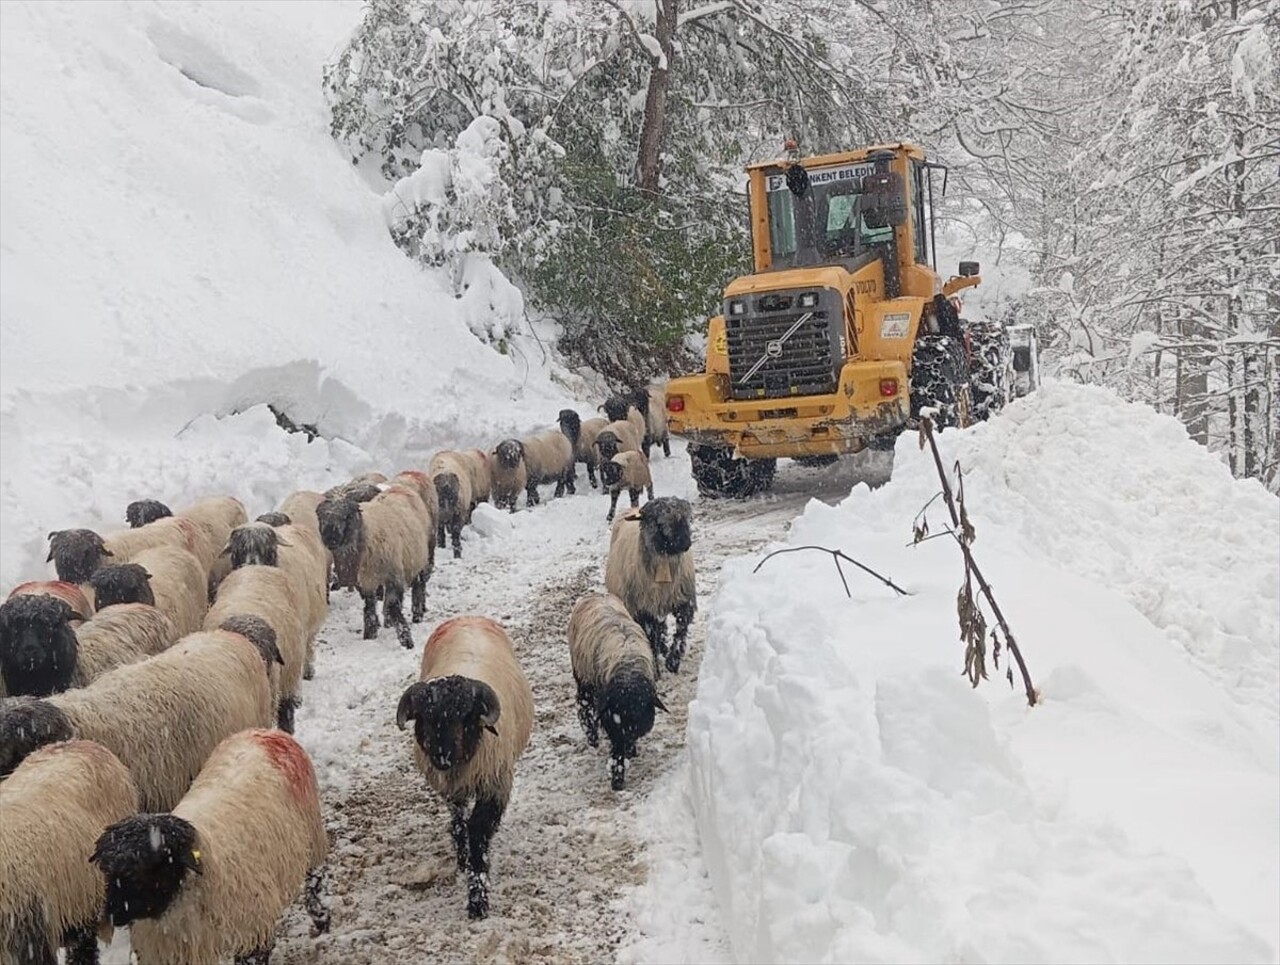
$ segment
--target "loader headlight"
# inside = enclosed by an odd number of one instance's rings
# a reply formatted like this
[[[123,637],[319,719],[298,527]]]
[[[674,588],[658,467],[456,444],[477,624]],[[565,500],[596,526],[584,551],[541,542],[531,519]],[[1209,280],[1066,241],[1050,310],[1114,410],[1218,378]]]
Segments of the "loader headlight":
[[[740,316],[746,313],[746,303],[742,300],[733,300],[728,303],[729,314],[733,316]]]
[[[817,306],[818,302],[818,294],[815,292],[807,292],[799,295],[799,305],[803,308],[812,308]]]

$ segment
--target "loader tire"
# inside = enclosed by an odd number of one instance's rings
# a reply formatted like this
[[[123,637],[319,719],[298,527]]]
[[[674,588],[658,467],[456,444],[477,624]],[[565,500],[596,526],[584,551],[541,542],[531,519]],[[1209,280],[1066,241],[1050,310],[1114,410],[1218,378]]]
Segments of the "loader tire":
[[[970,342],[970,379],[973,407],[973,416],[976,421],[985,421],[1005,406],[1012,397],[1012,353],[1007,333],[1002,326],[990,323],[966,323]]]
[[[721,447],[690,444],[688,448],[693,475],[699,494],[706,498],[746,498],[767,491],[772,485],[776,469],[776,459],[734,459],[732,450]]]
[[[918,337],[914,346],[910,384],[911,425],[918,425],[920,412],[927,407],[937,411],[934,421],[938,428],[969,425],[971,417],[971,405],[968,367],[963,346],[958,339],[947,335],[927,334]]]

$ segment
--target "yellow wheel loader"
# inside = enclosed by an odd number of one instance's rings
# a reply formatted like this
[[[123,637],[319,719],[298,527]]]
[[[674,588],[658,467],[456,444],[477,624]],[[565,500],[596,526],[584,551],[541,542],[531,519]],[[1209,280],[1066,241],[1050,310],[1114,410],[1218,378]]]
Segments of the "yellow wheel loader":
[[[944,283],[936,271],[932,185],[934,169],[918,146],[901,143],[801,159],[788,141],[788,157],[747,167],[755,271],[726,286],[721,313],[709,320],[705,372],[671,379],[666,389],[669,431],[687,439],[698,490],[705,496],[748,496],[769,488],[779,456],[819,464],[868,447],[891,447],[898,433],[929,406],[941,425],[964,425],[997,409],[1009,395],[1008,339],[997,326],[970,326],[959,318],[957,292],[979,283],[977,262],[960,262],[958,274]]]

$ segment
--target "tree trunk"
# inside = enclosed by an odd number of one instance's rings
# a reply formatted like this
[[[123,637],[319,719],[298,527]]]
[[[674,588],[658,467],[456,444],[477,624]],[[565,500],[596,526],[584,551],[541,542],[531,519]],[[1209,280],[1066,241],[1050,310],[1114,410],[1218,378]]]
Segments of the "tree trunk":
[[[667,97],[674,56],[674,42],[678,16],[678,0],[656,0],[656,38],[663,57],[653,59],[646,97],[637,164],[637,180],[642,190],[655,194],[659,192],[659,179],[661,171],[661,151],[665,127]]]

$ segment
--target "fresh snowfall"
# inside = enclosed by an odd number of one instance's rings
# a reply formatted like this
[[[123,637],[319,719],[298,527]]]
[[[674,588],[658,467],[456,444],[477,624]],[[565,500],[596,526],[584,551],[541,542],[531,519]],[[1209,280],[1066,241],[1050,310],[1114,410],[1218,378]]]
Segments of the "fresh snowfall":
[[[936,534],[947,522],[936,463],[916,434],[821,469],[783,462],[773,492],[744,501],[699,498],[683,440],[651,457],[655,493],[691,502],[699,605],[681,671],[658,679],[666,708],[628,766],[625,790],[610,790],[607,742],[589,748],[579,723],[566,632],[574,601],[604,587],[608,500],[578,472],[577,492],[511,514],[482,503],[462,533],[462,558],[440,548],[411,652],[387,629],[365,641],[359,595],[334,589],[294,732],[315,768],[329,845],[323,894],[331,926],[315,935],[301,893],[278,921],[273,963],[502,962],[1280,962],[1280,500],[1255,480],[1237,478],[1174,419],[1101,387],[1050,380],[985,423],[937,435],[943,466],[960,468],[977,557],[1026,660],[1039,701],[1031,708],[1005,653],[977,688],[966,679],[955,608],[964,562],[952,538],[912,539],[922,512]],[[558,355],[550,328],[527,323],[498,350],[475,335],[489,317],[524,318],[522,292],[494,270],[457,297],[446,278],[407,259],[389,237],[385,200],[332,137],[318,77],[361,18],[361,4],[42,3],[0,5],[0,591],[54,577],[46,535],[70,527],[116,532],[131,501],[156,498],[175,508],[215,494],[237,496],[252,520],[298,489],[325,490],[365,472],[423,468],[436,450],[482,447],[555,424],[562,408],[594,417],[604,384]],[[507,629],[534,694],[533,732],[491,852],[489,917],[469,921],[445,804],[427,787],[395,712],[436,626],[463,613],[489,616]],[[131,961],[130,929],[118,928],[100,950],[107,963]],[[893,582],[903,594],[854,566],[819,551],[769,552],[808,545],[839,549]],[[285,431],[277,412],[314,432]]]

